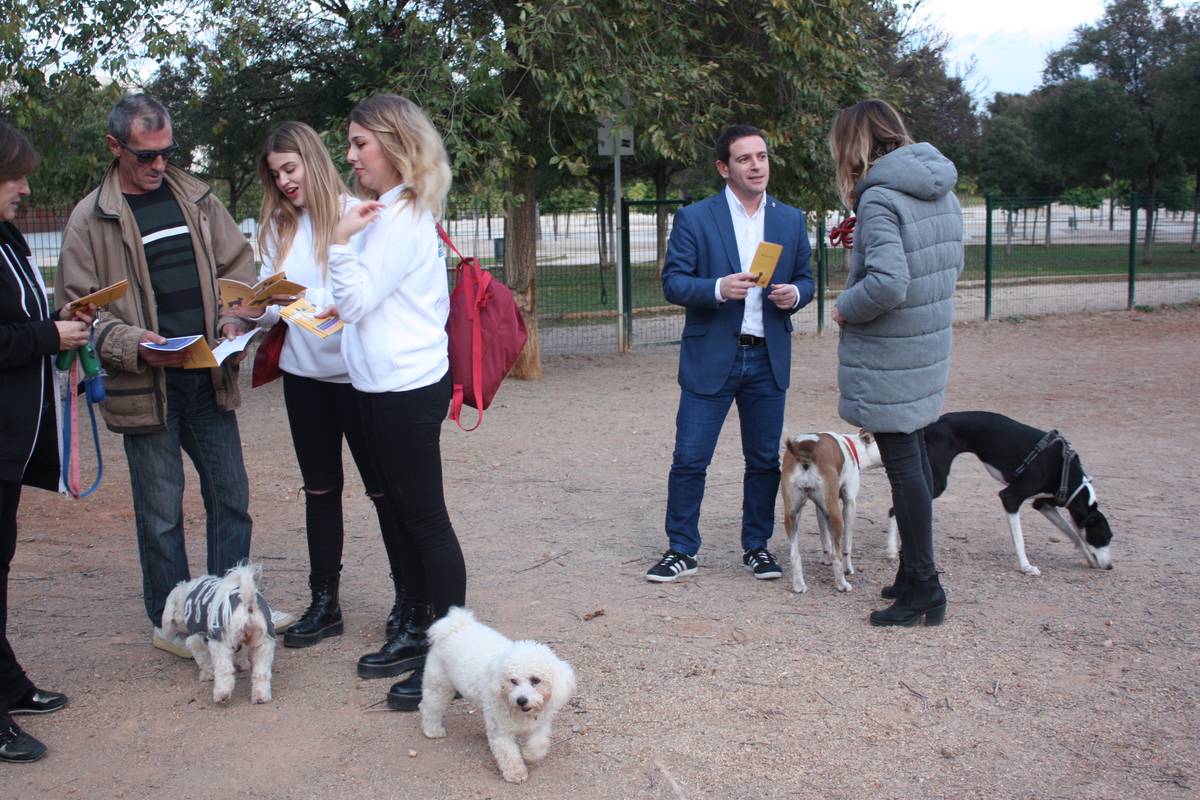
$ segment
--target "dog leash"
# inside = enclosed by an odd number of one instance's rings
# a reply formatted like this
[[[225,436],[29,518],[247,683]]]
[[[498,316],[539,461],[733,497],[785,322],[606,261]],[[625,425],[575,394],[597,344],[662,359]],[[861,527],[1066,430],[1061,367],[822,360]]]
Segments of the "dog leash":
[[[79,370],[84,358],[94,359],[95,326],[91,326],[87,348],[91,348],[89,355],[76,357],[76,350],[69,351],[61,356],[57,366],[66,370],[68,379],[67,390],[63,399],[62,444],[62,480],[70,495],[76,498],[86,498],[98,488],[103,474],[103,461],[94,404],[105,400],[105,393],[97,361],[95,375],[85,375],[81,386],[79,380]],[[78,409],[80,392],[85,395],[91,424],[93,439],[97,460],[97,471],[95,479],[89,488],[83,491],[79,473]],[[92,368],[85,368],[85,374]]]
[[[856,217],[851,216],[830,230],[829,234],[829,238],[831,246],[841,246],[844,248],[851,248],[853,244],[853,231],[856,221]]]

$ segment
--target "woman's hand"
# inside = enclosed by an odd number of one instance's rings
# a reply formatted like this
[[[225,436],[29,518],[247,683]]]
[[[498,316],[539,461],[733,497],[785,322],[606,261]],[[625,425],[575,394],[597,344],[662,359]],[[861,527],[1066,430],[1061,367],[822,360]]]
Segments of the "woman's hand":
[[[72,309],[69,304],[63,306],[59,313],[59,318],[64,321],[73,319],[89,325],[94,321],[97,311],[97,307],[93,304],[89,304]]]
[[[322,310],[314,315],[315,318],[321,319],[333,317],[337,317],[338,314],[336,306],[331,304],[327,306]]]
[[[835,303],[832,312],[832,318],[834,322],[840,326],[844,325],[846,321],[842,316],[839,311]]]
[[[59,339],[59,352],[73,350],[87,343],[89,338],[90,327],[87,323],[77,320],[70,320],[66,321],[55,321]]]
[[[334,244],[347,244],[350,238],[362,230],[377,218],[386,205],[376,200],[363,202],[348,210],[342,217],[335,228],[333,240]]]

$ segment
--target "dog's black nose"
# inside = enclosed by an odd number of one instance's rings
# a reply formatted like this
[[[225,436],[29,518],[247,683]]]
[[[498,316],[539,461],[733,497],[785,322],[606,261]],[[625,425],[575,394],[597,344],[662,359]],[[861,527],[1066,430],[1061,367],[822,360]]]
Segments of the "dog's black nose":
[[[1113,565],[1114,564],[1110,563],[1104,568],[1107,570],[1111,570],[1113,569]]]
[[[529,703],[528,699],[524,696],[519,696],[516,701],[519,706],[524,707]]]

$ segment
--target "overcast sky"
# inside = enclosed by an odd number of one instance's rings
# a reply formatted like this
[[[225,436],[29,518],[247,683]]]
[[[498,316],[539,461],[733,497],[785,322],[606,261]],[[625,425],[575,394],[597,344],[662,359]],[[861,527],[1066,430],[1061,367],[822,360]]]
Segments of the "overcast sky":
[[[946,56],[952,71],[962,72],[974,56],[976,65],[968,85],[978,100],[985,102],[996,92],[1027,94],[1039,85],[1047,54],[1068,43],[1076,26],[1095,24],[1103,15],[1105,2],[1098,0],[926,0],[921,13],[950,36],[951,44]]]

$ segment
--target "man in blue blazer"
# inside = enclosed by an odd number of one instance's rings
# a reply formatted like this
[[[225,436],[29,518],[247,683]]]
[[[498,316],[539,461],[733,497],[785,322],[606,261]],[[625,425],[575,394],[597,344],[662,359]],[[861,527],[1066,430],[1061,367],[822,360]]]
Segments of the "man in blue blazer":
[[[662,277],[665,298],[686,308],[678,378],[682,390],[676,421],[676,444],[669,478],[665,528],[671,547],[645,575],[649,581],[669,582],[698,571],[696,556],[701,544],[698,523],[707,470],[730,405],[737,402],[745,461],[741,539],[744,565],[759,579],[778,578],[782,570],[765,546],[773,533],[775,500],[780,478],[779,452],[791,358],[792,315],[812,300],[814,287],[810,266],[811,250],[802,212],[766,195],[770,162],[763,131],[746,124],[727,128],[716,141],[716,167],[727,186],[721,193],[680,209],[675,216]],[[760,242],[780,244],[783,250],[767,287],[758,287],[749,267]]]

